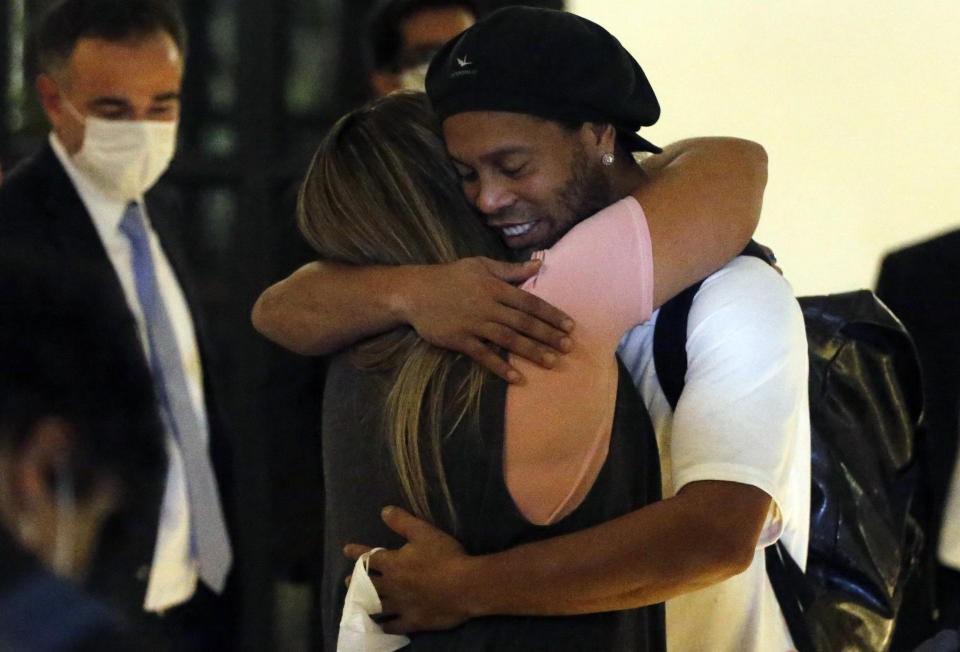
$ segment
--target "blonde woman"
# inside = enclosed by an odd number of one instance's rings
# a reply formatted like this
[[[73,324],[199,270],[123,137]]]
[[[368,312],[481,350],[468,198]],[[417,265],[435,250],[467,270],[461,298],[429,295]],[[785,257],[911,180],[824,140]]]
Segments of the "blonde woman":
[[[403,541],[381,523],[378,510],[388,504],[402,505],[449,532],[472,554],[489,552],[586,528],[632,512],[660,497],[656,443],[643,407],[615,358],[616,342],[629,327],[649,317],[654,303],[651,244],[645,216],[637,200],[627,196],[580,223],[543,254],[540,271],[525,287],[550,299],[576,319],[577,345],[552,372],[525,369],[529,383],[509,386],[464,355],[430,346],[412,327],[399,327],[359,342],[332,360],[324,400],[323,445],[327,512],[322,606],[327,647],[332,650],[350,562],[341,555],[345,543],[363,540],[396,547]],[[298,203],[301,229],[322,260],[331,264],[376,267],[448,264],[470,256],[505,257],[500,240],[484,226],[461,191],[461,178],[447,157],[439,129],[423,95],[393,95],[343,117],[324,139],[306,175]],[[650,608],[546,618],[517,616],[476,619],[449,631],[413,635],[412,649],[643,649],[658,647],[662,633],[661,613]],[[561,128],[587,137],[600,129],[588,124]],[[716,247],[735,252],[743,241]],[[585,160],[583,179],[595,171]]]

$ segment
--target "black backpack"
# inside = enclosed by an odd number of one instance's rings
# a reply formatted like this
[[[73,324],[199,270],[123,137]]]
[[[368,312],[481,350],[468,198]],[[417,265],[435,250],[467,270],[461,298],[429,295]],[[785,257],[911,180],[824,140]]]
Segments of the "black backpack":
[[[808,338],[812,468],[810,539],[806,574],[799,568],[781,542],[766,549],[767,572],[797,649],[801,652],[833,650],[885,650],[889,647],[905,584],[917,568],[922,534],[909,509],[917,480],[914,453],[922,407],[919,365],[913,343],[903,325],[868,289],[840,294],[799,298]],[[673,409],[682,391],[687,366],[686,341],[688,312],[700,284],[695,284],[661,307],[654,331],[654,363],[660,385]],[[765,254],[752,243],[743,253],[767,260]]]

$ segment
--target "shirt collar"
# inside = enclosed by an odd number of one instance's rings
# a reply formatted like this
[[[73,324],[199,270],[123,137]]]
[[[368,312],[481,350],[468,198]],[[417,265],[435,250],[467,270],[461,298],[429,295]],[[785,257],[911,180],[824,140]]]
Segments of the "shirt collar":
[[[55,132],[51,131],[49,135],[49,142],[54,152],[74,186],[99,232],[103,234],[114,233],[119,229],[119,225],[129,201],[113,199],[102,192],[92,180],[81,170],[75,166],[71,158]],[[143,196],[135,199],[143,207]]]

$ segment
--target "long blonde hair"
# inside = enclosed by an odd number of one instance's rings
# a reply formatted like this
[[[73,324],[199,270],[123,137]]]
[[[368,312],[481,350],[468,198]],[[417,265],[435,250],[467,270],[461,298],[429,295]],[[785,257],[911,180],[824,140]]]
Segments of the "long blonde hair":
[[[318,148],[301,187],[298,204],[299,229],[322,259],[358,266],[449,263],[466,256],[481,255],[503,257],[503,247],[481,221],[462,193],[458,176],[448,158],[437,122],[423,93],[401,93],[382,98],[343,117],[332,128]],[[466,375],[451,373],[461,355],[429,345],[410,327],[402,327],[360,343],[353,348],[353,360],[361,369],[393,375],[384,413],[389,446],[400,484],[414,514],[433,521],[427,467],[435,474],[452,526],[457,520],[441,460],[441,442],[465,417],[475,415],[486,374],[478,365],[470,363]]]

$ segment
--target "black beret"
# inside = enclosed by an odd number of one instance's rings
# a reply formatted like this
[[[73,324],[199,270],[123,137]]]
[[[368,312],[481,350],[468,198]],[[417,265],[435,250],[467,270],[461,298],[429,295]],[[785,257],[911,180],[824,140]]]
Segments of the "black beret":
[[[446,44],[433,58],[426,79],[426,90],[434,108],[441,120],[455,114],[470,111],[504,111],[522,113],[559,121],[611,123],[616,128],[621,139],[630,149],[660,153],[660,149],[636,134],[640,127],[654,124],[659,117],[660,108],[654,92],[639,64],[611,34],[597,24],[571,13],[531,7],[511,6],[494,12]]]

